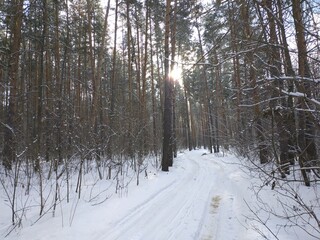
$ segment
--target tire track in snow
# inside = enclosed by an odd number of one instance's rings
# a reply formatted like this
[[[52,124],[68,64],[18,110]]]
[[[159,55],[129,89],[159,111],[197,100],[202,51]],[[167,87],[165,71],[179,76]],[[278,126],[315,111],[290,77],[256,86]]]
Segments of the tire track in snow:
[[[246,236],[247,229],[243,225],[246,218],[244,214],[246,207],[244,201],[249,190],[245,183],[243,186],[243,181],[239,181],[240,179],[245,178],[242,171],[237,164],[230,162],[224,162],[223,158],[219,158],[223,161],[219,162],[219,159],[215,159],[211,162],[220,166],[221,171],[215,171],[217,184],[214,185],[211,190],[211,200],[209,209],[206,217],[205,224],[198,239],[203,240],[218,240],[222,239],[227,240],[249,239]]]
[[[220,234],[220,228],[231,229],[229,214],[236,210],[234,200],[236,194],[234,189],[232,175],[235,170],[234,167],[229,168],[226,163],[220,162],[220,158],[216,159],[213,155],[201,156],[201,152],[197,151],[185,154],[178,159],[178,167],[180,174],[175,175],[175,170],[169,173],[173,179],[141,203],[133,206],[126,216],[114,221],[110,221],[103,234],[97,234],[95,240],[172,240],[176,240],[219,239]]]
[[[111,231],[97,239],[130,239],[134,240],[143,239],[178,239],[195,239],[196,234],[183,236],[185,230],[188,230],[190,223],[194,226],[194,222],[200,222],[203,214],[199,213],[198,209],[204,208],[203,203],[208,198],[201,193],[206,186],[203,185],[204,180],[207,176],[208,169],[204,168],[196,161],[191,158],[185,158],[184,163],[185,173],[181,179],[176,179],[172,185],[163,187],[162,189],[132,210],[129,215],[117,222],[111,223]],[[161,237],[157,234],[162,231]],[[198,214],[194,216],[196,211]],[[198,232],[197,228],[194,232]],[[185,231],[189,233],[190,231]]]
[[[159,197],[164,194],[165,194],[171,189],[175,187],[177,181],[175,179],[174,181],[166,185],[157,192],[156,193],[152,195],[143,202],[138,205],[133,209],[130,212],[127,216],[115,222],[113,228],[116,228],[125,224],[130,221],[131,221],[132,218],[140,212],[148,208],[149,205],[152,204],[152,200]]]

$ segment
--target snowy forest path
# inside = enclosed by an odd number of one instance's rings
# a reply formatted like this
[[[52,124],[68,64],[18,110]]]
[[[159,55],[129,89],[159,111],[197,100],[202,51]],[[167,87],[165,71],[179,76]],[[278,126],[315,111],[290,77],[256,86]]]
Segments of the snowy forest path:
[[[255,239],[245,227],[249,212],[244,200],[251,196],[251,181],[246,173],[242,170],[240,161],[234,155],[208,154],[206,150],[200,150],[180,152],[169,172],[159,171],[150,166],[147,171],[147,177],[143,178],[144,174],[140,174],[140,186],[135,186],[135,175],[121,176],[126,178],[130,187],[120,189],[116,195],[112,187],[116,183],[108,180],[98,181],[90,180],[89,174],[85,175],[82,199],[72,198],[69,204],[61,203],[54,218],[49,214],[44,215],[38,222],[38,214],[36,210],[31,209],[22,228],[9,235],[8,240],[54,240],[58,239],[69,240],[206,240],[234,240]]]
[[[105,233],[94,239],[101,240],[109,239],[130,240],[157,239],[161,240],[180,239],[186,240],[203,239],[220,239],[219,235],[226,235],[220,231],[223,229],[228,231],[230,239],[239,239],[239,229],[233,224],[235,215],[239,208],[239,203],[242,199],[242,194],[239,190],[239,186],[234,185],[239,173],[239,167],[222,162],[224,158],[215,158],[214,155],[207,155],[200,151],[193,151],[180,155],[175,166],[167,175],[170,180],[155,192],[140,203],[132,207],[126,214],[126,216],[117,216],[109,223]]]

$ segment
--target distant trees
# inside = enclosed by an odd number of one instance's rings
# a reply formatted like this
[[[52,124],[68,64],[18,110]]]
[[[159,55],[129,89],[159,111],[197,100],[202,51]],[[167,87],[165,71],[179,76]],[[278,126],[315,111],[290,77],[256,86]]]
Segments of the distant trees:
[[[268,163],[274,168],[269,172],[265,172],[266,186],[270,181],[282,183],[299,182],[309,186],[320,179],[320,137],[320,71],[319,2],[314,0],[293,1],[269,0],[230,0],[209,2],[182,0],[143,0],[108,1],[104,10],[98,0],[49,1],[45,0],[2,0],[0,4],[0,126],[0,184],[4,188],[11,184],[11,191],[5,191],[12,211],[12,224],[18,224],[24,215],[23,211],[18,212],[18,188],[27,196],[34,188],[39,195],[40,218],[49,208],[54,213],[62,193],[59,185],[66,184],[66,198],[68,203],[72,190],[81,198],[84,175],[93,171],[99,179],[115,179],[117,194],[126,187],[122,177],[131,168],[139,185],[139,176],[146,168],[145,159],[152,155],[154,165],[163,171],[168,171],[180,149],[193,149],[203,147],[214,153],[230,148],[239,155],[258,162],[257,166]],[[306,214],[318,222],[318,218],[308,204],[302,202],[295,189],[283,185],[281,190],[291,194],[287,196],[303,206]],[[171,73],[178,65],[182,70],[182,81],[178,82]],[[296,218],[296,212],[286,205],[290,213],[291,221]]]
[[[173,0],[161,1],[108,1],[106,8],[102,9],[98,0],[48,1],[1,1],[0,62],[0,73],[1,161],[6,171],[11,171],[16,162],[23,162],[41,175],[42,164],[49,163],[50,173],[56,173],[61,165],[67,169],[71,160],[77,158],[95,163],[103,178],[103,167],[108,168],[109,177],[113,168],[121,168],[124,161],[132,162],[132,168],[138,173],[145,157],[151,154],[161,159],[162,170],[168,171],[179,148],[194,148],[204,146],[212,152],[218,152],[223,148],[235,147],[241,155],[260,158],[260,164],[274,160],[282,177],[290,173],[290,166],[298,162],[306,185],[310,185],[310,170],[318,174],[319,160],[319,87],[319,36],[318,3],[313,0],[285,2],[279,0],[265,1],[216,1],[205,4],[198,1]],[[183,85],[176,82],[169,73],[177,65],[183,69]]]
[[[186,129],[186,134],[178,135],[187,138],[189,149],[201,145],[218,151],[221,144],[225,146],[237,146],[239,151],[245,154],[249,151],[256,153],[262,164],[274,159],[278,165],[282,176],[289,173],[289,164],[293,164],[299,148],[296,131],[297,115],[297,95],[294,91],[305,92],[297,88],[299,80],[288,76],[294,76],[294,66],[290,60],[296,56],[288,48],[288,31],[290,23],[285,21],[283,16],[293,15],[292,8],[287,8],[284,3],[278,1],[260,2],[248,2],[244,3],[227,1],[223,3],[218,2],[205,7],[212,9],[208,13],[202,5],[194,3],[186,3],[182,1],[178,5],[179,10],[176,19],[185,14],[192,17],[186,25],[178,24],[177,33],[174,38],[169,34],[170,39],[178,39],[183,35],[181,26],[193,25],[194,36],[193,43],[187,43],[199,52],[192,58],[185,53],[189,51],[188,47],[181,51],[180,42],[177,43],[178,53],[182,58],[180,65],[187,62],[193,68],[184,74],[184,89],[183,99],[185,108],[183,125],[177,123],[177,118],[172,122],[178,126]],[[171,2],[172,16],[175,4]],[[237,31],[239,23],[242,31]],[[313,137],[318,132],[314,128]],[[189,11],[183,12],[186,5]],[[173,24],[173,17],[171,17],[171,29]],[[284,73],[289,78],[283,78]],[[175,107],[180,106],[176,101]],[[175,113],[180,112],[177,108]],[[315,143],[313,149],[317,148]]]
[[[115,155],[124,154],[134,158],[137,150],[141,145],[139,141],[143,138],[142,155],[146,155],[152,152],[159,153],[160,145],[150,145],[148,139],[151,133],[159,135],[162,129],[153,127],[148,116],[152,111],[156,125],[160,122],[160,102],[159,98],[160,74],[156,69],[161,69],[160,62],[153,56],[160,56],[160,48],[155,48],[154,37],[150,32],[154,30],[156,22],[163,21],[151,15],[151,9],[141,16],[143,3],[131,1],[116,4],[118,12],[114,27],[119,30],[107,32],[110,7],[109,3],[104,14],[97,1],[78,1],[69,2],[26,1],[3,1],[1,9],[1,91],[1,153],[1,162],[9,171],[17,156],[33,164],[35,171],[39,170],[42,161],[51,162],[56,167],[75,154],[89,154],[90,158],[98,160],[107,156],[110,161]],[[149,75],[152,56],[153,85],[152,89]],[[119,24],[127,18],[129,22],[126,26]],[[129,138],[130,146],[120,143]],[[153,55],[150,54],[150,42],[153,42]],[[149,7],[156,4],[151,1],[146,3]],[[152,98],[154,102],[152,106],[148,103]],[[157,34],[162,38],[161,33],[157,29]],[[112,34],[113,43],[109,40]],[[119,38],[120,32],[125,33]]]
[[[319,76],[316,70],[311,74],[309,61],[318,61],[315,42],[320,39],[314,30],[319,28],[319,22],[315,21],[316,17],[311,9],[320,5],[313,1],[287,3],[275,0],[273,1],[218,1],[207,6],[197,4],[192,8],[195,14],[193,19],[195,48],[198,52],[192,69],[185,78],[185,85],[195,102],[193,106],[197,108],[205,118],[201,118],[202,142],[209,149],[214,146],[216,151],[222,142],[225,147],[232,146],[236,147],[240,154],[259,158],[261,163],[273,161],[277,164],[280,175],[284,177],[290,173],[290,166],[297,160],[306,185],[310,184],[307,168],[317,169],[319,163],[318,158],[319,145],[316,140],[319,133],[319,128],[317,123],[318,105],[314,100],[319,98],[317,88]],[[294,38],[288,37],[293,34]],[[295,44],[296,53],[293,49]]]
[[[266,211],[271,217],[287,219],[288,223],[284,226],[293,225],[301,227],[302,222],[307,222],[319,232],[319,217],[316,213],[316,209],[311,202],[304,201],[298,190],[300,185],[313,186],[315,191],[311,193],[317,201],[316,185],[319,180],[319,102],[319,72],[314,64],[319,65],[318,45],[319,39],[319,13],[320,6],[317,1],[285,1],[271,0],[269,1],[217,1],[199,12],[205,29],[199,34],[203,38],[202,43],[197,46],[199,50],[204,49],[196,62],[194,70],[189,75],[189,80],[194,86],[190,88],[190,95],[194,98],[200,93],[207,95],[195,87],[195,83],[199,83],[201,67],[207,68],[206,73],[213,73],[212,98],[215,103],[223,103],[213,105],[213,112],[218,111],[217,117],[219,133],[218,138],[220,142],[224,142],[224,146],[234,148],[239,155],[252,160],[251,166],[255,166],[264,173],[258,176],[264,180],[265,185],[255,187],[259,206],[256,211]],[[263,189],[285,197],[285,200],[278,198],[279,210],[270,208],[268,204],[263,198]],[[267,221],[261,219],[256,215],[257,219],[267,227]],[[289,201],[305,210],[296,210]],[[277,238],[276,230],[269,229]],[[225,125],[227,126],[226,131],[220,128]]]

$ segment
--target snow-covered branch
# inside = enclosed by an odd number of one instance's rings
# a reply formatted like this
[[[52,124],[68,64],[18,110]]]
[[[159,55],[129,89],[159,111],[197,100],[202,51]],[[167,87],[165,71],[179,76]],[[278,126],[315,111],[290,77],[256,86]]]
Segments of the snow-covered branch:
[[[271,81],[276,81],[274,80],[283,81],[293,80],[300,81],[307,81],[312,82],[318,84],[320,83],[320,77],[319,79],[315,78],[310,78],[298,76],[281,76],[277,77],[267,77],[266,80]]]

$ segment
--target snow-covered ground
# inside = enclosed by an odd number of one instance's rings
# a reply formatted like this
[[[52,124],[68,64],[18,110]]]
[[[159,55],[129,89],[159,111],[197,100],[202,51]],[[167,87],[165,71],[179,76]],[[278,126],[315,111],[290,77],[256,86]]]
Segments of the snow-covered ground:
[[[68,204],[64,201],[58,205],[54,218],[50,211],[38,220],[38,209],[29,208],[22,220],[22,228],[15,229],[6,239],[37,240],[111,240],[115,239],[124,240],[207,240],[211,239],[224,240],[267,239],[305,239],[315,239],[301,230],[294,228],[279,228],[281,222],[273,221],[271,215],[264,212],[262,216],[263,222],[273,231],[268,231],[266,227],[257,220],[255,215],[258,211],[256,203],[256,192],[253,187],[262,183],[257,173],[250,171],[233,155],[221,155],[209,154],[204,150],[181,152],[169,172],[156,171],[148,169],[146,178],[145,173],[141,173],[141,180],[139,186],[135,186],[135,181],[131,181],[131,185],[114,194],[114,186],[110,184],[110,180],[104,180],[92,183],[88,181],[83,183],[86,187],[83,191],[80,200],[75,195]],[[0,239],[4,238],[10,227],[10,209],[7,205],[7,201],[1,186],[0,213]],[[274,191],[269,187],[263,190],[268,204],[275,196]]]

